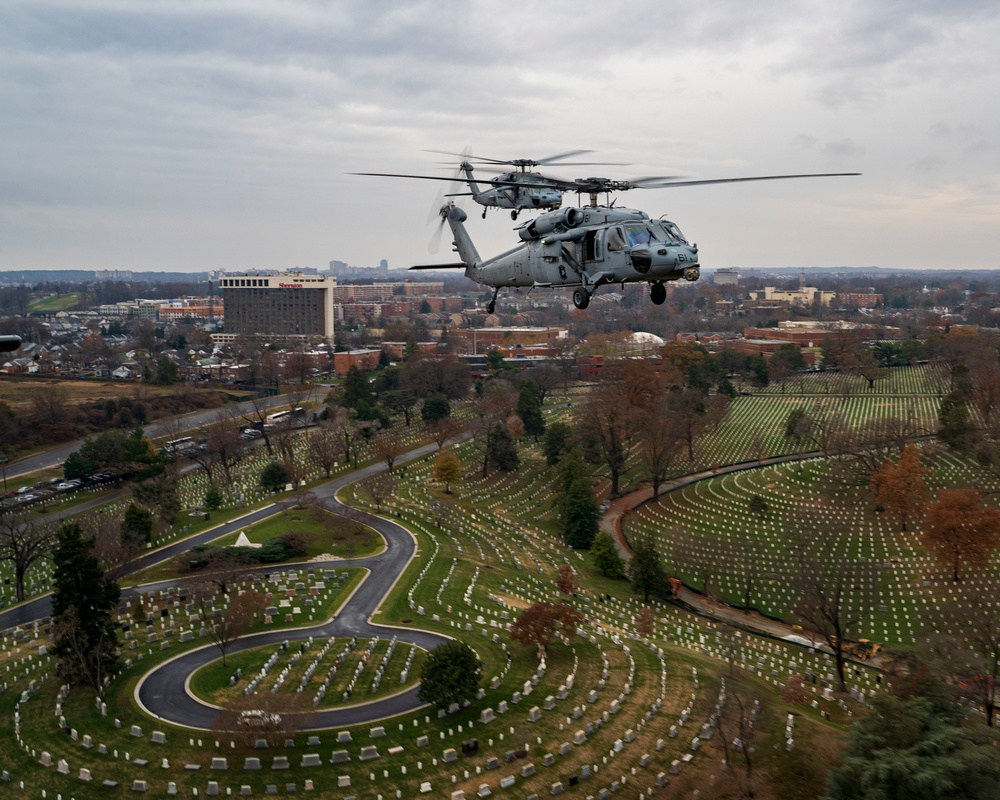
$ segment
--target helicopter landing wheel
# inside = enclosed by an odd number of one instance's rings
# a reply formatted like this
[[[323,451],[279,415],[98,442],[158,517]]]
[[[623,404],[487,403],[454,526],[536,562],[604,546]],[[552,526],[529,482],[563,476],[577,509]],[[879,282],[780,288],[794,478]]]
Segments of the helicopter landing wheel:
[[[574,290],[572,299],[576,308],[582,310],[588,307],[590,300],[590,295],[582,286]]]
[[[490,300],[487,305],[486,308],[488,314],[493,314],[495,310],[495,306],[496,304],[494,300]]]
[[[518,210],[513,210],[510,215],[512,220],[516,221],[518,217]]]
[[[659,305],[663,304],[666,298],[666,286],[661,282],[654,282],[650,288],[650,298],[653,304]]]
[[[487,210],[488,210],[485,206],[484,209],[482,213],[482,218],[485,219],[487,214]]]

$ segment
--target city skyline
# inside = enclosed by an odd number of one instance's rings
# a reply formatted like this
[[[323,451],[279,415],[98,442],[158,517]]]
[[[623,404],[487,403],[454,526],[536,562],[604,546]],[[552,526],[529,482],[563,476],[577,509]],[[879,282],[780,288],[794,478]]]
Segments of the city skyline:
[[[997,268],[993,244],[1000,194],[996,96],[1000,91],[992,44],[1000,30],[1000,9],[986,2],[890,4],[780,2],[760,9],[729,1],[698,9],[685,4],[638,2],[623,10],[562,1],[524,11],[479,3],[430,3],[383,8],[376,15],[359,3],[249,3],[15,2],[0,9],[0,95],[8,112],[0,140],[6,157],[0,165],[0,270],[67,269],[166,271],[327,268],[331,258],[368,266],[386,257],[391,268],[453,259],[445,241],[436,255],[428,252],[437,187],[427,182],[351,176],[352,170],[449,174],[426,149],[463,150],[494,158],[542,157],[574,148],[593,148],[587,159],[629,165],[549,169],[560,177],[674,175],[698,179],[806,172],[860,171],[863,176],[640,191],[618,195],[616,203],[671,217],[700,248],[703,268],[806,267]],[[472,236],[484,258],[515,246],[518,239],[504,210],[478,219],[479,208],[465,198]]]

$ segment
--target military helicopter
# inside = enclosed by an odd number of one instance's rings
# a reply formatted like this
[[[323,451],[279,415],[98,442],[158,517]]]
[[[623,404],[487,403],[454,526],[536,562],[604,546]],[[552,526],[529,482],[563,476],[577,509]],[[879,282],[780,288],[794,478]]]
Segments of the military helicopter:
[[[848,176],[860,173],[825,173],[821,174],[768,176],[654,183],[591,178],[567,183],[566,188],[590,194],[590,206],[564,208],[547,212],[518,228],[521,245],[502,254],[485,260],[480,257],[464,225],[468,215],[452,201],[440,207],[441,224],[448,223],[454,238],[454,247],[461,259],[461,263],[415,266],[410,269],[464,268],[466,277],[494,289],[487,307],[488,314],[494,312],[499,289],[506,287],[549,288],[574,286],[572,298],[576,309],[586,309],[599,286],[616,283],[648,282],[651,302],[660,306],[666,299],[666,282],[681,279],[696,281],[700,274],[698,247],[687,240],[675,223],[663,217],[652,219],[644,211],[597,204],[597,193],[660,186],[676,186],[814,177]]]
[[[468,153],[452,153],[447,151],[429,150],[431,152],[462,157],[457,173],[451,177],[378,173],[350,173],[359,175],[408,178],[456,182],[461,181],[467,184],[470,192],[449,192],[448,197],[471,196],[476,203],[484,206],[482,214],[483,219],[490,208],[512,209],[510,218],[515,221],[522,210],[557,209],[561,207],[567,181],[546,177],[529,169],[546,165],[573,166],[621,165],[616,162],[565,162],[564,159],[590,152],[590,150],[573,150],[536,160],[525,158],[506,160],[472,156]],[[482,182],[482,187],[473,174],[476,164],[488,164],[498,166],[510,166],[517,169]]]

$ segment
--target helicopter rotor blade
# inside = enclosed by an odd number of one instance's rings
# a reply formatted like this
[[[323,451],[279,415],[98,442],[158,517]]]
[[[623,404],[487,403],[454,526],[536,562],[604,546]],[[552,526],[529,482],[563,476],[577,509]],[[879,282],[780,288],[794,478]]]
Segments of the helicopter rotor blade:
[[[461,153],[432,149],[425,149],[423,152],[433,153],[452,156],[456,156],[470,162],[488,163],[498,165],[505,165],[511,163],[507,161],[474,156],[469,151]]]
[[[629,182],[622,182],[632,184],[627,188],[667,188],[685,186],[708,185],[716,184],[804,178],[852,176],[858,176],[862,173],[852,172],[843,173],[820,173],[758,176],[734,178],[699,180],[669,180],[661,182],[650,182],[658,179],[644,179],[648,182],[633,181]]]
[[[453,190],[460,188],[463,182],[463,173],[461,167],[453,168],[451,178],[453,184],[449,187],[441,186],[435,198],[434,203],[429,210],[427,221],[431,222],[434,218],[440,214],[440,210],[446,201],[445,197],[459,196]],[[466,152],[471,152],[471,148],[466,148]],[[452,190],[446,193],[446,188]],[[471,192],[461,194],[471,195]]]
[[[404,178],[454,182],[465,182],[460,178],[456,181],[455,177],[386,173],[362,172],[351,172],[350,175]],[[521,181],[506,181],[500,180],[488,179],[480,182],[494,187],[499,186],[516,186],[530,188],[552,188],[551,183],[544,183]]]
[[[437,153],[445,155],[458,156],[471,163],[488,164],[499,166],[511,166],[522,168],[551,165],[559,161],[558,166],[626,166],[627,162],[565,162],[563,159],[595,151],[584,149],[576,149],[538,159],[523,158],[506,160],[479,156],[473,156],[468,152],[462,154],[439,150],[425,150],[425,152]]]

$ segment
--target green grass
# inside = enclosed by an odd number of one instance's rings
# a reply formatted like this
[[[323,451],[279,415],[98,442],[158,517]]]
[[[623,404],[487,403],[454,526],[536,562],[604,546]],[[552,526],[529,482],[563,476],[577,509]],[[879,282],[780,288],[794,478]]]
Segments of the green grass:
[[[382,551],[385,546],[384,539],[373,529],[318,507],[311,506],[288,509],[266,520],[249,527],[243,531],[251,542],[260,544],[285,533],[298,533],[307,542],[308,548],[306,555],[295,560],[308,560],[323,555],[346,559],[366,557]],[[238,532],[213,541],[220,546],[233,546],[239,536]]]
[[[426,658],[426,652],[405,643],[397,643],[379,687],[375,691],[371,690],[376,670],[383,661],[389,646],[389,640],[379,640],[374,650],[369,653],[366,640],[360,640],[337,667],[321,702],[313,707],[320,709],[337,708],[381,699],[417,685],[421,668]],[[261,693],[271,692],[278,676],[285,667],[290,667],[289,675],[278,691],[281,696],[296,693],[307,670],[317,659],[327,640],[318,640],[293,663],[293,658],[300,652],[295,646],[282,653],[280,646],[273,645],[243,651],[229,655],[224,666],[220,657],[195,672],[191,677],[190,688],[195,695],[215,705],[223,705],[227,701],[242,696],[250,681],[273,654],[279,653],[278,659],[257,691]],[[346,649],[349,638],[336,639],[318,662],[316,669],[304,691],[307,699],[315,696],[335,661]],[[400,682],[400,673],[412,649],[415,653],[405,683]],[[354,684],[350,698],[344,701],[343,695],[353,681],[356,669],[363,660],[365,665]],[[242,670],[242,677],[231,687],[230,680],[238,670]]]
[[[80,298],[78,294],[72,293],[70,294],[63,294],[53,295],[34,301],[29,304],[29,311],[62,311],[79,304]]]
[[[114,777],[122,786],[103,795],[129,797],[132,777],[148,779],[152,793],[162,793],[169,779],[185,797],[215,778],[235,793],[246,783],[257,797],[268,783],[316,781],[318,797],[343,796],[347,791],[361,798],[420,795],[419,783],[429,780],[435,797],[463,788],[470,797],[484,781],[496,792],[500,775],[516,775],[515,793],[548,795],[553,781],[567,781],[581,763],[599,764],[599,774],[567,795],[594,794],[626,775],[628,795],[644,793],[656,774],[686,752],[692,735],[713,710],[727,665],[720,659],[719,626],[656,603],[657,629],[650,642],[631,638],[632,619],[642,606],[624,581],[602,578],[586,555],[564,549],[553,512],[552,472],[530,444],[522,445],[522,467],[516,474],[480,477],[473,450],[465,444],[457,446],[467,473],[448,496],[431,479],[432,456],[400,471],[394,495],[382,513],[409,527],[418,542],[418,554],[376,616],[377,621],[430,629],[468,641],[482,657],[484,686],[496,675],[501,685],[461,712],[438,719],[434,711],[422,710],[374,724],[384,725],[388,736],[377,742],[382,758],[373,765],[358,762],[359,747],[369,744],[368,725],[357,726],[348,749],[354,760],[331,770],[299,768],[301,754],[335,749],[333,733],[321,733],[321,746],[308,747],[304,734],[295,735],[293,748],[276,752],[232,747],[227,734],[189,731],[146,718],[131,702],[137,680],[150,666],[181,651],[175,641],[165,652],[143,645],[125,654],[142,658],[113,682],[104,695],[111,709],[107,719],[95,712],[92,691],[76,689],[62,706],[69,725],[120,752],[120,759],[98,757],[57,732],[53,714],[57,685],[48,656],[29,665],[33,676],[49,673],[37,694],[20,706],[27,753],[8,736],[0,737],[0,761],[35,792],[83,797],[90,788],[75,777],[79,766],[93,768],[95,778]],[[822,791],[824,767],[836,757],[836,741],[848,721],[846,711],[827,724],[818,713],[836,705],[798,706],[797,749],[789,754],[783,750],[784,717],[789,709],[777,692],[789,673],[809,668],[821,676],[826,669],[823,658],[787,644],[748,636],[741,638],[736,658],[739,671],[755,668],[753,683],[770,708],[761,715],[760,774],[774,774],[775,796],[804,798]],[[529,696],[489,726],[478,722],[483,707],[497,708],[536,673],[536,651],[512,642],[503,627],[527,604],[557,596],[553,581],[556,569],[568,562],[578,571],[578,597],[563,597],[587,617],[584,634],[549,647],[546,670]],[[774,504],[818,490],[821,474],[810,467],[778,479],[773,471],[755,470],[733,485],[712,482],[692,489],[690,508],[765,491]],[[766,418],[776,431],[787,415],[789,397],[744,404],[739,428],[750,432]],[[706,744],[682,778],[705,787],[722,758],[715,741]],[[225,691],[240,653],[222,670],[218,660],[194,677],[209,692]],[[576,679],[568,697],[534,724],[527,723],[527,710],[557,692],[572,672]],[[11,689],[0,694],[0,717],[9,719],[28,677],[18,665],[10,674]],[[442,763],[442,750],[477,737],[481,752],[452,764]],[[70,763],[69,777],[36,766],[41,748]],[[588,741],[559,756],[560,744],[572,740],[575,729],[601,720]],[[666,730],[689,705],[694,716],[676,739],[667,739]],[[207,765],[214,754],[230,758],[228,773],[210,773]],[[601,679],[606,658],[608,684],[592,705],[586,695]],[[260,756],[266,768],[258,773],[241,770],[244,756]],[[267,766],[277,754],[288,755],[292,768],[275,774]],[[608,754],[629,729],[637,740],[611,759]],[[505,752],[530,744],[526,759],[504,764]],[[151,760],[146,768],[125,766],[124,751]],[[316,641],[294,669],[303,671],[323,643]],[[620,694],[623,710],[602,721],[602,714]],[[347,489],[341,497],[365,506],[365,493]],[[739,452],[740,443],[721,439],[717,453]],[[167,745],[150,745],[151,730],[165,730]],[[146,735],[141,741],[128,737],[129,724],[141,725]],[[337,790],[335,775],[350,775],[351,789]],[[538,774],[522,779],[519,768],[531,760]],[[648,725],[643,717],[655,700],[662,704]],[[269,653],[250,654],[244,674]],[[709,515],[703,531],[726,520],[724,516]],[[498,757],[500,770],[486,771],[486,758]],[[546,752],[555,756],[553,767],[541,767]],[[183,770],[184,763],[200,764],[199,774]],[[584,709],[580,721],[571,718],[574,705]],[[270,532],[247,530],[248,536],[268,538]],[[643,752],[653,757],[649,767],[639,765]],[[430,746],[417,747],[419,736],[428,736]],[[388,756],[392,745],[403,746],[403,753]],[[165,757],[171,768],[152,770]],[[693,681],[691,669],[698,669],[700,687]],[[398,648],[392,663],[403,663]],[[672,776],[671,792],[682,780]]]

